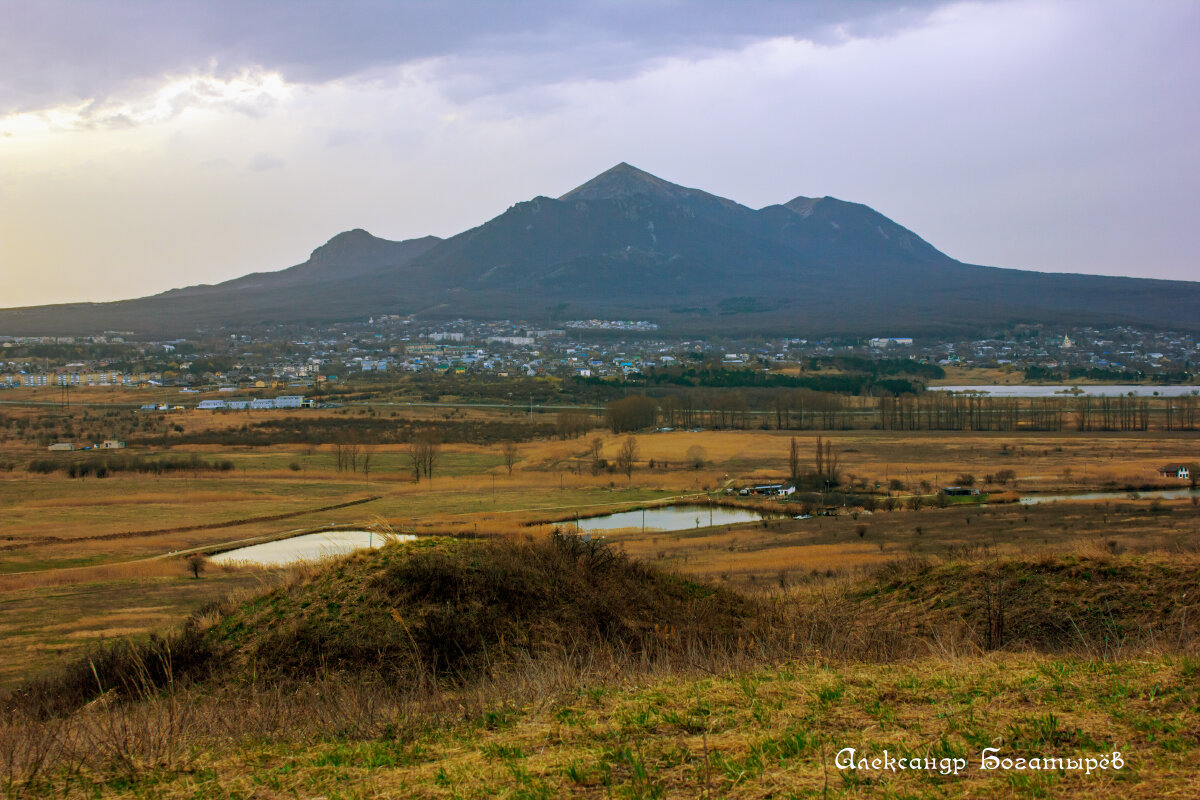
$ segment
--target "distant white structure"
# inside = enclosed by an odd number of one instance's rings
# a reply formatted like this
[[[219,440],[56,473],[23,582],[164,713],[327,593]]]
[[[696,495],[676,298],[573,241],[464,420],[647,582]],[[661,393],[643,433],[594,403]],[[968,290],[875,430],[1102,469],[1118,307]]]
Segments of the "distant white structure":
[[[98,449],[125,449],[125,443],[117,439],[105,439],[98,447]]]
[[[48,451],[73,451],[75,448],[74,444],[69,442],[57,442],[48,446]]]
[[[265,410],[289,408],[309,408],[313,407],[313,402],[300,395],[284,395],[274,398],[246,398],[212,399],[202,400],[197,406],[197,410],[219,410],[223,409],[254,410]]]
[[[874,348],[885,348],[899,346],[912,346],[914,341],[912,337],[885,337],[881,338],[873,338],[869,340],[870,346]]]

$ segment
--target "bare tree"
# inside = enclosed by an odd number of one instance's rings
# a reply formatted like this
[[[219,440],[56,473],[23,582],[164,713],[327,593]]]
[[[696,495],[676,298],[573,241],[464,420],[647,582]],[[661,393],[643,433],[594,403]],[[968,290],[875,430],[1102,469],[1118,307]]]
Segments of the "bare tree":
[[[687,461],[691,464],[693,469],[700,469],[704,466],[706,455],[705,449],[699,445],[693,445],[687,449],[686,457]]]
[[[627,475],[627,479],[631,482],[631,476],[638,454],[638,445],[636,439],[631,436],[625,438],[622,444],[617,457],[617,464],[619,469]]]
[[[558,413],[556,420],[557,432],[561,439],[574,438],[584,435],[592,426],[593,419],[591,414],[586,411],[573,409],[568,409]]]
[[[362,449],[362,454],[361,458],[362,468],[366,481],[369,482],[369,477],[373,455],[373,449],[365,445]]]
[[[655,423],[658,408],[654,400],[643,395],[631,395],[608,403],[606,407],[606,417],[614,434],[652,427]]]
[[[832,440],[824,441],[819,435],[816,440],[816,449],[814,463],[817,480],[824,484],[837,485],[840,481],[840,466],[838,456],[834,454]]]
[[[590,443],[591,468],[594,475],[599,473],[602,468],[602,460],[601,456],[603,445],[603,439],[600,437],[594,437]]]
[[[801,465],[801,459],[799,443],[796,437],[790,437],[788,461],[789,475],[793,480],[800,476]]]
[[[827,440],[825,447],[825,472],[827,479],[831,485],[837,485],[840,481],[840,465],[838,456],[834,454],[832,440]]]
[[[432,479],[434,468],[440,458],[440,444],[435,438],[429,437],[426,442],[424,457],[424,466],[426,477]]]
[[[432,435],[425,433],[421,433],[413,437],[409,444],[408,455],[415,479],[419,481],[422,476],[432,479],[432,474],[440,456],[440,445]]]
[[[195,579],[198,579],[205,570],[208,564],[207,556],[203,553],[193,553],[187,557],[185,562],[186,570],[192,574]]]
[[[666,425],[672,427],[676,426],[678,420],[682,418],[681,411],[682,405],[678,397],[669,394],[660,401],[660,409]]]
[[[425,445],[424,441],[419,438],[414,438],[409,442],[408,447],[407,456],[409,460],[409,466],[415,481],[419,482],[423,473],[424,457],[423,453]]]
[[[502,443],[502,452],[503,460],[507,470],[507,474],[511,477],[514,465],[518,455],[518,445],[513,441],[509,440]]]

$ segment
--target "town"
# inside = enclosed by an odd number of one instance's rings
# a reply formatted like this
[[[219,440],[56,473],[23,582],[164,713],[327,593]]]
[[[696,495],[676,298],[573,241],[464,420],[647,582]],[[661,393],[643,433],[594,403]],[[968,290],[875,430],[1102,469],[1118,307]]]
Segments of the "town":
[[[1200,345],[1192,334],[1121,327],[1048,330],[1041,326],[1020,326],[985,337],[962,340],[890,337],[864,339],[740,338],[669,339],[650,321],[569,320],[549,329],[520,322],[454,321],[434,324],[396,315],[305,331],[267,329],[248,333],[210,332],[188,339],[148,340],[126,331],[87,337],[0,337],[0,387],[174,387],[184,394],[201,391],[240,392],[310,388],[354,378],[370,380],[391,372],[480,376],[624,379],[656,369],[700,363],[771,371],[821,369],[822,358],[905,359],[951,371],[986,370],[1011,382],[1091,382],[1188,384],[1195,380]],[[166,402],[202,408],[268,408],[266,398]],[[303,401],[282,400],[299,408]]]

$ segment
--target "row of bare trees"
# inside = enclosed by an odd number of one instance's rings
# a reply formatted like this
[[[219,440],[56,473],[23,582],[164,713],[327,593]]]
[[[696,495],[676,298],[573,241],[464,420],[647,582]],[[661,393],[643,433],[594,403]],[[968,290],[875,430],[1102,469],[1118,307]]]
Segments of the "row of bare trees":
[[[419,482],[422,477],[432,479],[435,467],[440,457],[440,443],[432,436],[423,434],[414,437],[408,446],[407,455],[409,462],[409,466],[415,480]]]
[[[639,453],[639,446],[636,439],[631,436],[627,436],[622,441],[618,452],[611,463],[603,456],[603,438],[595,437],[590,440],[587,457],[590,463],[591,472],[594,476],[607,469],[622,472],[630,479],[638,459]]]
[[[1149,398],[1124,396],[1116,397],[1101,396],[1101,397],[1080,397],[1072,401],[1077,430],[1082,431],[1119,431],[1147,430],[1149,426]]]
[[[815,488],[838,486],[841,478],[840,457],[834,452],[832,440],[825,440],[819,435],[816,439],[812,470],[804,470],[802,451],[799,440],[793,436],[789,443],[788,466],[791,479],[796,482],[806,484]]]
[[[347,442],[335,442],[333,446],[335,464],[338,472],[346,471],[355,472],[359,470],[360,466],[365,475],[369,477],[373,454],[371,447],[357,443]]]
[[[999,398],[979,395],[955,395],[939,392],[928,392],[922,395],[884,396],[876,399],[876,425],[889,430],[1062,431],[1070,425],[1080,432],[1101,431],[1144,431],[1152,428],[1153,417],[1160,417],[1162,430],[1197,430],[1200,426],[1200,398],[1194,395],[1166,398],[1137,397],[1128,395],[1090,397]]]
[[[423,477],[431,479],[440,457],[441,448],[438,440],[433,435],[424,434],[413,437],[408,446],[407,455],[410,470],[414,478],[418,481]],[[370,446],[352,442],[334,442],[333,447],[334,460],[337,471],[362,472],[368,480],[374,463],[374,451]],[[509,469],[511,475],[511,463]]]
[[[659,412],[664,423],[671,427],[695,427],[746,428],[767,426],[769,418],[763,415],[774,411],[775,427],[779,429],[838,429],[850,426],[855,406],[849,399],[836,394],[805,389],[790,390],[772,390],[768,393],[754,392],[749,396],[738,390],[724,390],[674,393],[663,397],[659,403]]]
[[[657,398],[634,394],[609,403],[604,416],[613,433],[624,433],[661,424],[671,427],[752,428],[774,428],[782,430],[839,430],[876,427],[889,430],[1056,431],[1071,429],[1082,431],[1200,430],[1200,397],[1195,394],[1173,397],[1139,397],[1127,395],[1102,397],[993,397],[980,394],[956,394],[934,391],[912,394],[861,397],[802,389],[741,392],[739,390],[682,391]]]

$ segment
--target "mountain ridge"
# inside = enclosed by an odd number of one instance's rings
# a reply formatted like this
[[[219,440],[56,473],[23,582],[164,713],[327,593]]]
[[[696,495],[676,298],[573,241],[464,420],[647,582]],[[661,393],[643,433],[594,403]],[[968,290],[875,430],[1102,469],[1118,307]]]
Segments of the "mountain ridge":
[[[554,316],[650,319],[678,333],[742,333],[893,335],[899,332],[947,334],[1022,322],[1062,324],[1132,324],[1200,330],[1200,283],[1036,272],[963,264],[870,206],[829,197],[798,197],[758,209],[665,180],[622,162],[556,198],[541,196],[517,203],[490,220],[444,240],[432,236],[393,242],[357,228],[334,235],[303,263],[280,271],[255,273],[211,286],[187,287],[148,297],[112,302],[0,309],[0,334],[88,333],[109,329],[185,334],[200,328],[246,327],[252,324],[319,324],[389,313],[414,314],[430,319],[464,317],[554,322]]]

